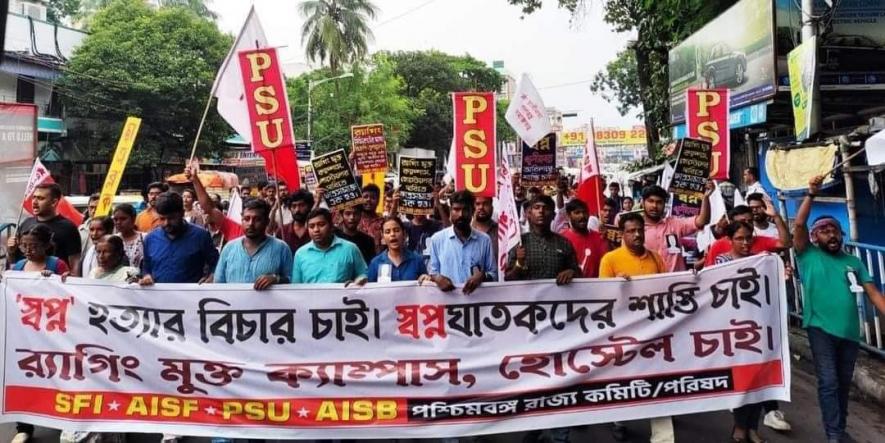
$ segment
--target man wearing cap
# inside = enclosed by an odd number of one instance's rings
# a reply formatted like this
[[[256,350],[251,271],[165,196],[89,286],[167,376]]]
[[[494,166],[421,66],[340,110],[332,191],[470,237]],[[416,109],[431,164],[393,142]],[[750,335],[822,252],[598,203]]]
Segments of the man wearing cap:
[[[885,313],[885,299],[874,283],[868,271],[860,259],[843,251],[843,235],[840,223],[831,216],[819,216],[813,223],[809,234],[807,223],[812,203],[820,188],[824,177],[818,176],[810,179],[808,192],[797,213],[794,223],[794,245],[804,291],[803,325],[806,329],[813,356],[816,375],[818,379],[818,396],[827,442],[834,443],[840,442],[845,433],[849,393],[860,341],[857,299],[859,294],[864,293],[881,313]]]

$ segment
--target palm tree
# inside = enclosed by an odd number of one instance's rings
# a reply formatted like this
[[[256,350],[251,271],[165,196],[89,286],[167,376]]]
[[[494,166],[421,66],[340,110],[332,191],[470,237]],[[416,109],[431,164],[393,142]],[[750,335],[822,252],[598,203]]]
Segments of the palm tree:
[[[377,7],[369,0],[305,0],[300,3],[299,8],[301,14],[306,20],[302,28],[302,39],[308,58],[312,61],[327,62],[333,75],[338,73],[342,65],[352,63],[368,54],[368,43],[374,37],[367,22],[377,16]]]

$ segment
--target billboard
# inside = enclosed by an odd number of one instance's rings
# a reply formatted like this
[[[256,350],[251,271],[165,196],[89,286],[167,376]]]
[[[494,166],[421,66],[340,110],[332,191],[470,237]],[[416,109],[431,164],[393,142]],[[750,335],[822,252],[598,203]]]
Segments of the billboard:
[[[646,138],[647,136],[645,127],[641,125],[625,128],[617,127],[601,127],[595,128],[595,141],[597,146],[603,148],[615,146],[633,146],[638,145],[645,146],[647,142]]]
[[[25,163],[30,166],[35,157],[37,137],[37,106],[31,104],[9,103],[0,103],[0,144],[3,148],[3,153],[0,165]]]
[[[827,19],[827,23],[831,29],[821,35],[818,42],[820,60],[818,64],[821,90],[850,90],[885,89],[885,0],[841,0],[833,11],[832,17]],[[793,0],[776,0],[776,28],[778,55],[781,61],[778,66],[779,85],[790,85],[786,59],[787,54],[798,46],[801,41],[801,12]],[[829,14],[830,10],[823,0],[814,0],[814,15]]]
[[[685,118],[685,91],[689,88],[709,89],[714,88],[727,88],[731,90],[731,107],[736,108],[768,99],[775,94],[777,82],[775,64],[774,9],[773,0],[742,0],[714,19],[669,52],[669,70],[671,123],[681,123]]]

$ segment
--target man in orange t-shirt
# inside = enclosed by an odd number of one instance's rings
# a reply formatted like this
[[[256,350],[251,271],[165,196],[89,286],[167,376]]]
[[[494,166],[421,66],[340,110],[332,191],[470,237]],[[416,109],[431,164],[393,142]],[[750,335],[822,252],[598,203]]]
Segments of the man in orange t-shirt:
[[[159,216],[156,211],[155,207],[157,198],[161,193],[168,191],[168,185],[161,182],[154,182],[148,185],[146,194],[147,200],[147,208],[136,216],[135,224],[138,231],[148,233],[159,225]]]

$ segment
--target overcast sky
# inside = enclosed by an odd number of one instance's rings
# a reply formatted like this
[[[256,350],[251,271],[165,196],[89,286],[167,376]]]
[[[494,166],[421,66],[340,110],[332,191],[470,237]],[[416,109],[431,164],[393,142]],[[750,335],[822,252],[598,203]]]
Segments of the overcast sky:
[[[371,25],[375,39],[369,50],[418,50],[435,49],[455,55],[469,54],[489,64],[494,60],[502,60],[508,73],[518,79],[522,72],[529,73],[548,106],[554,106],[563,111],[579,111],[579,117],[565,120],[565,128],[576,127],[594,118],[597,126],[630,126],[638,122],[634,115],[620,116],[615,106],[592,94],[589,88],[590,80],[626,43],[632,36],[628,34],[618,34],[602,21],[601,2],[589,1],[589,8],[574,25],[569,25],[570,13],[555,7],[555,0],[546,0],[544,9],[522,19],[520,8],[511,5],[505,0],[373,0],[380,10],[380,15]],[[218,24],[223,31],[236,34],[239,30],[251,4],[254,4],[271,45],[287,47],[280,50],[284,62],[305,60],[299,32],[304,21],[297,12],[298,0],[212,0],[210,7],[219,14]]]

